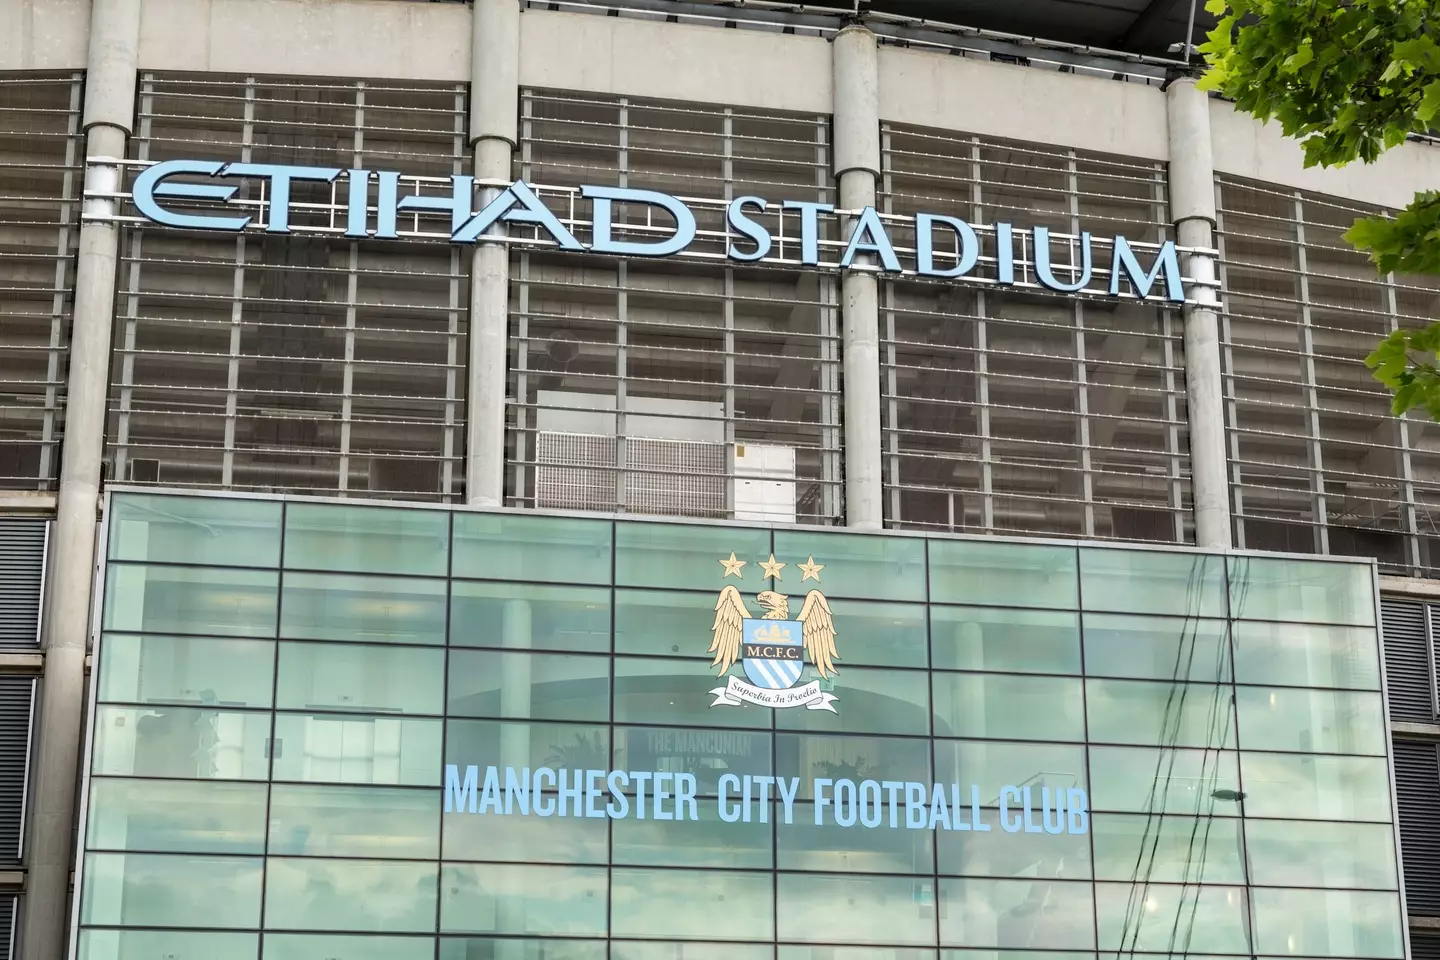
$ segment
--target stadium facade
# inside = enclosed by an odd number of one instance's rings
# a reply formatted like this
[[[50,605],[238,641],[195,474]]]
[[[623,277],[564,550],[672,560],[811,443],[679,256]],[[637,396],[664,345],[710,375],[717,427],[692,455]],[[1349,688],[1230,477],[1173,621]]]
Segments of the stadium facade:
[[[316,0],[8,0],[0,10],[0,481],[0,919],[11,957],[205,960],[1078,960],[1106,955],[1394,960],[1440,956],[1440,719],[1434,636],[1440,599],[1440,432],[1419,418],[1395,417],[1361,360],[1380,336],[1437,315],[1434,278],[1380,275],[1340,237],[1356,216],[1400,207],[1440,174],[1435,144],[1411,141],[1368,168],[1306,169],[1296,145],[1196,89],[1185,4],[981,3],[955,25],[914,4]]]

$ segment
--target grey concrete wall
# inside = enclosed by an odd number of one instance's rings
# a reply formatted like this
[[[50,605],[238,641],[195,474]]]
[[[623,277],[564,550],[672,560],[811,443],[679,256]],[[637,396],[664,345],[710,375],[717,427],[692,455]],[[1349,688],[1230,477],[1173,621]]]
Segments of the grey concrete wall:
[[[0,71],[83,70],[87,61],[88,27],[90,4],[87,0],[0,0],[0,64]]]

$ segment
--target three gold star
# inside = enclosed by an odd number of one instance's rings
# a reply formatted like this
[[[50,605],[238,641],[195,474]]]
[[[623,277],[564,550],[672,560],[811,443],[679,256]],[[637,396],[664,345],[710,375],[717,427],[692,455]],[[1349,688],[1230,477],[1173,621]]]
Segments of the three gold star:
[[[820,583],[819,571],[824,569],[825,565],[821,564],[815,564],[813,555],[809,555],[807,563],[799,564],[798,567],[802,572],[802,584],[805,580],[814,579]]]
[[[781,569],[788,564],[781,562],[777,562],[772,551],[768,561],[760,561],[764,576],[768,578],[781,579]]]
[[[722,578],[732,575],[742,579],[741,568],[746,565],[747,561],[737,560],[736,555],[733,550],[729,559],[719,559],[725,571]]]

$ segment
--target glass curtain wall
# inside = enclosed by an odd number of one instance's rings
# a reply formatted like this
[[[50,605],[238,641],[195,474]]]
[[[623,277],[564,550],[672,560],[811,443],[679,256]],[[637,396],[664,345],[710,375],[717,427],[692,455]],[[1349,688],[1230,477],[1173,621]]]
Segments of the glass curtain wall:
[[[112,494],[79,900],[83,960],[205,956],[211,960],[489,960],[1095,959],[1100,953],[1399,959],[1405,955],[1370,564],[1008,542],[351,505]],[[777,666],[749,635],[729,673],[715,625],[732,585],[753,622],[769,630],[797,620],[834,646],[834,671],[803,665],[793,708],[744,701]],[[629,772],[625,812],[585,791],[615,789],[608,771]]]

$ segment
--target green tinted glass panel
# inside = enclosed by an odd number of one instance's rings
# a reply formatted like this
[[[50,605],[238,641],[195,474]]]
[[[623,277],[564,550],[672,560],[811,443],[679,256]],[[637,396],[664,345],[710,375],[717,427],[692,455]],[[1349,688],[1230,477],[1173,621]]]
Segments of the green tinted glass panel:
[[[321,958],[340,960],[434,960],[435,938],[426,936],[361,936],[326,934],[271,934],[264,936],[264,960],[315,960]]]
[[[1288,688],[1239,687],[1235,691],[1240,724],[1241,743],[1248,749],[1347,754],[1384,755],[1388,736],[1380,693]]]
[[[1078,619],[1075,613],[934,606],[930,608],[931,624],[932,663],[935,668],[1010,672],[1079,674],[1081,661]]]
[[[1181,552],[1153,552],[1124,549],[1080,548],[1080,559],[1082,604],[1085,610],[1157,614],[1197,617],[1223,617],[1227,615],[1224,557]]]
[[[1122,951],[1127,955],[1133,950],[1164,953],[1177,948],[1169,945],[1185,943],[1196,952],[1249,954],[1250,950],[1245,911],[1245,890],[1233,887],[1170,886],[1155,884],[1137,888],[1131,884],[1100,883],[1096,885],[1096,915],[1100,951]]]
[[[1096,879],[1129,883],[1142,873],[1155,883],[1243,884],[1244,878],[1239,838],[1240,820],[1236,817],[1167,815],[1159,816],[1098,813],[1091,818]]]
[[[1245,785],[1245,811],[1247,816],[1330,820],[1388,822],[1391,817],[1388,770],[1385,759],[1380,757],[1344,757],[1245,752],[1240,759]]]
[[[934,949],[922,948],[886,947],[878,950],[872,947],[848,947],[779,945],[776,956],[780,960],[878,960],[936,960],[937,953]],[[770,960],[770,955],[765,953],[764,960]]]
[[[283,577],[281,635],[287,638],[410,644],[444,644],[446,628],[446,581],[414,578],[321,574],[289,572]]]
[[[763,873],[741,873],[722,871],[670,870],[617,867],[612,868],[611,933],[618,937],[664,937],[674,939],[770,939],[774,933],[774,900],[770,875]]]
[[[704,728],[681,729],[665,727],[615,727],[614,732],[614,764],[617,769],[649,771],[686,771],[695,775],[697,796],[711,798],[718,796],[719,779],[727,773],[739,776],[762,776],[774,773],[771,736],[768,731]]]
[[[1374,889],[1397,889],[1397,878],[1393,830],[1389,824],[1359,823],[1336,823],[1247,819],[1245,826],[1247,848],[1254,883],[1269,886],[1297,886]]]
[[[132,957],[199,958],[206,960],[256,960],[259,943],[259,934],[233,932],[159,930],[92,929],[80,931],[77,960],[121,960]]]
[[[476,765],[482,769],[488,766],[523,768],[563,768],[577,770],[607,770],[612,768],[608,727],[560,723],[452,720],[447,722],[445,763],[463,766]]]
[[[892,877],[813,874],[782,874],[777,877],[776,906],[778,937],[789,941],[858,944],[872,943],[931,944],[935,942],[934,911],[918,909],[918,904],[934,904],[934,880],[930,878]]]
[[[112,496],[108,556],[113,560],[228,566],[275,567],[280,562],[281,503],[274,501],[201,497],[159,496],[119,493]]]
[[[762,577],[760,561],[770,559],[770,531],[755,529],[621,522],[616,525],[615,573],[617,586],[660,587],[697,590],[719,590],[724,584],[734,584],[747,595],[769,588],[769,581]],[[725,575],[726,569],[719,561],[729,559],[732,553],[746,564],[738,569],[739,577]]]
[[[95,711],[92,773],[104,775],[189,779],[264,780],[269,766],[265,744],[271,728],[269,713],[219,711],[176,707],[136,708],[101,706]]]
[[[678,956],[688,960],[773,960],[773,949],[769,944],[669,942],[616,941],[611,944],[609,960],[674,960]]]
[[[1353,563],[1250,557],[1233,557],[1230,564],[1230,586],[1233,617],[1246,619],[1345,624],[1371,626],[1375,625],[1373,566]]]
[[[601,588],[566,587],[456,581],[452,585],[450,643],[457,646],[504,647],[518,649],[606,652],[610,649],[610,590]]]
[[[266,861],[265,922],[266,929],[367,931],[379,933],[431,932],[436,926],[436,864],[357,860],[290,859],[271,857]]]
[[[1071,949],[1094,946],[1095,937],[1093,900],[1090,883],[1058,881],[1050,878],[1039,877],[1026,879],[941,879],[940,884],[941,903],[940,940],[943,945],[1048,948]]]
[[[276,714],[273,779],[283,781],[440,786],[442,723],[439,719],[403,719],[391,716],[347,716],[343,714]]]
[[[906,828],[905,795],[897,790],[892,804],[878,781],[847,782],[827,788],[826,803],[818,808],[814,802],[794,802],[787,822],[784,802],[775,805],[770,817],[776,821],[775,842],[779,868],[787,870],[898,874],[930,874],[934,872],[934,839],[945,832]]]
[[[1235,722],[1231,706],[1232,689],[1229,685],[1098,679],[1085,680],[1089,737],[1092,742],[1149,744],[1187,747],[1232,748],[1236,746]]]
[[[771,727],[776,711],[770,708],[751,705],[711,707],[717,696],[707,692],[725,687],[726,679],[715,676],[717,668],[695,660],[616,657],[614,663],[614,720],[623,723],[641,723],[751,727]],[[743,675],[738,662],[730,671],[732,675]]]
[[[844,664],[910,667],[922,668],[928,665],[928,644],[925,606],[918,604],[867,602],[841,599],[829,602],[837,629],[836,645]]]
[[[809,589],[820,589],[828,598],[851,597],[872,599],[922,601],[926,599],[925,564],[925,541],[917,538],[780,530],[773,535],[776,560],[785,564],[773,588],[783,593],[801,596]],[[824,566],[806,571],[800,565],[812,563]],[[807,571],[815,576],[806,580]]]
[[[273,697],[274,641],[105,634],[101,641],[98,692],[99,700],[133,703],[212,704],[227,707],[270,707]]]
[[[1078,605],[1076,555],[1075,548],[1012,543],[984,540],[934,540],[929,541],[930,599],[937,603],[950,603],[1075,609]]]
[[[502,651],[457,649],[450,652],[448,682],[447,715],[458,716],[548,720],[601,721],[609,720],[610,662],[606,657]]]
[[[611,522],[604,520],[533,516],[513,513],[458,513],[454,515],[453,576],[478,579],[591,584],[609,584],[611,575]]]
[[[275,633],[279,573],[268,571],[112,564],[107,568],[103,623],[105,630],[152,633],[178,633],[218,636],[274,637]]]
[[[367,786],[293,785],[277,784],[272,788],[269,817],[269,853],[300,856],[438,859],[441,796],[438,790]]]
[[[441,874],[441,932],[602,936],[606,935],[609,900],[607,893],[607,870],[603,867],[444,864]]]
[[[439,960],[474,960],[478,957],[503,957],[507,960],[607,960],[607,942],[602,940],[569,940],[552,938],[525,940],[513,938],[497,939],[473,937],[450,937],[440,939]],[[636,943],[627,945],[638,950],[646,949],[653,945]],[[608,960],[620,960],[620,954],[610,951]],[[662,960],[672,959],[662,954]]]
[[[1252,893],[1257,950],[1309,957],[1341,957],[1398,958],[1405,955],[1398,894],[1355,891],[1256,889]]]
[[[930,753],[928,741],[923,739],[852,736],[840,738],[816,735],[778,733],[775,738],[775,771],[778,776],[800,779],[796,797],[806,801],[814,799],[813,783],[818,777],[835,781],[847,779],[857,784],[866,779],[880,781],[890,780],[930,782]]]
[[[521,861],[543,863],[604,864],[608,861],[610,823],[608,819],[571,816],[537,816],[533,805],[530,815],[522,815],[513,796],[510,815],[477,815],[466,812],[442,813],[444,836],[443,857],[448,860]],[[543,799],[547,804],[553,800],[553,791]],[[627,821],[616,821],[614,825],[617,831]],[[533,803],[541,798],[533,792],[529,800]],[[521,771],[517,770],[517,781],[524,779]]]
[[[934,835],[938,850],[940,874],[1009,877],[1031,874],[1069,880],[1089,878],[1090,874],[1090,842],[1088,834],[1063,833],[1054,835],[1043,832],[1006,832],[1002,823],[1000,810],[993,808],[971,808],[969,792],[962,788],[961,803],[955,819],[971,828],[967,830],[939,830]],[[1038,824],[1043,811],[1032,808],[1032,823]],[[1043,802],[1043,793],[1032,789],[1032,802]],[[1011,825],[1015,825],[1017,812],[1007,809],[1006,815]],[[976,821],[990,830],[974,830]],[[1023,825],[1023,809],[1018,812]]]
[[[961,783],[963,797],[968,785],[978,785],[982,807],[998,807],[1003,787],[1029,785],[1038,790],[1046,787],[1054,789],[1087,788],[1084,748],[1076,745],[1020,743],[991,741],[951,741],[937,740],[934,745],[937,780],[942,783]],[[900,779],[924,780],[920,776]]]
[[[836,713],[800,708],[788,708],[775,711],[777,728],[828,732],[927,735],[930,727],[929,689],[926,674],[921,671],[858,667],[847,667],[823,681],[810,666],[801,676],[802,683],[820,680],[822,691],[830,691],[836,698]]]
[[[211,781],[139,780],[96,778],[91,781],[86,832],[87,849],[230,854],[259,854],[264,852],[264,829],[267,789],[264,784]]]
[[[438,649],[342,644],[284,642],[280,643],[276,704],[281,709],[323,710],[441,715],[444,697],[445,651]]]
[[[86,855],[80,915],[81,923],[112,926],[256,928],[259,926],[263,859],[212,856],[120,853]]]
[[[932,676],[936,736],[1057,741],[1083,741],[1085,733],[1082,686],[1079,678],[1004,675],[1000,674],[965,674],[936,672]]]
[[[728,869],[763,869],[772,867],[773,817],[767,815],[763,823],[759,814],[770,805],[753,805],[749,821],[724,822],[720,819],[717,801],[713,800],[700,801],[697,807],[699,821],[658,821],[650,817],[642,821],[631,815],[613,822],[614,863],[636,866],[706,867]]]
[[[1163,680],[1174,679],[1213,682],[1229,681],[1231,671],[1225,621],[1178,617],[1150,617],[1087,613],[1082,618],[1086,674],[1093,676],[1126,677]]]
[[[1229,751],[1150,747],[1093,747],[1089,748],[1092,808],[1099,811],[1148,812],[1234,816],[1241,812],[1235,798],[1240,794],[1236,754]]]
[[[1326,625],[1303,625],[1260,622],[1236,622],[1233,626],[1236,681],[1241,683],[1376,690],[1380,688],[1379,650],[1374,629]]]
[[[698,658],[709,662],[714,656],[706,651],[711,641],[718,593],[617,589],[615,593],[615,652]]]
[[[303,503],[287,504],[284,563],[287,569],[301,569],[445,576],[448,567],[449,513],[437,510]]]

